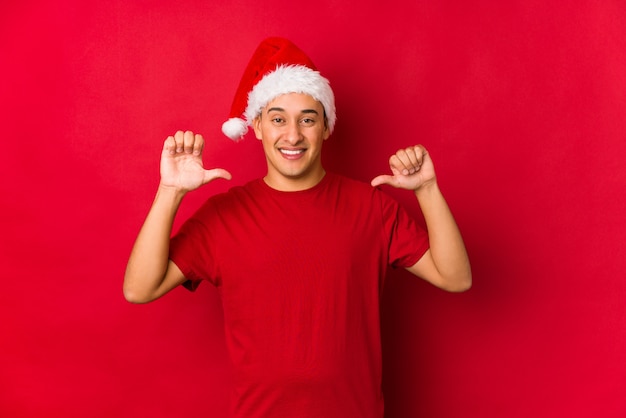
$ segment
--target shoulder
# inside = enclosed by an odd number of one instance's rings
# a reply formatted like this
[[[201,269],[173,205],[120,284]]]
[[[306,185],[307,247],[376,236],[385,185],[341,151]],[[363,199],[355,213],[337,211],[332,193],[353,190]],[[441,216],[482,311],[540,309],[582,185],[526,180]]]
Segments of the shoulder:
[[[227,214],[236,212],[242,208],[247,207],[251,201],[256,201],[259,197],[261,188],[258,183],[262,180],[257,179],[242,185],[233,186],[227,191],[210,196],[201,206],[195,215],[204,218],[217,214]]]
[[[334,188],[338,188],[344,191],[357,193],[370,194],[375,193],[376,189],[370,185],[362,181],[334,173],[326,173],[328,187]]]
[[[398,209],[399,204],[397,200],[379,188],[370,186],[372,185],[359,180],[336,174],[330,174],[328,184],[328,194],[335,196],[336,200],[358,212],[364,211],[370,213],[371,216],[388,217]]]
[[[373,187],[370,183],[333,173],[328,173],[330,187],[334,187],[341,190],[342,193],[349,193],[357,195],[364,198],[369,197],[380,202],[393,203],[397,201],[379,187]]]
[[[256,197],[262,190],[261,184],[262,180],[260,179],[255,179],[241,185],[236,185],[224,192],[216,194],[208,198],[205,204],[216,204],[232,202],[252,197]]]

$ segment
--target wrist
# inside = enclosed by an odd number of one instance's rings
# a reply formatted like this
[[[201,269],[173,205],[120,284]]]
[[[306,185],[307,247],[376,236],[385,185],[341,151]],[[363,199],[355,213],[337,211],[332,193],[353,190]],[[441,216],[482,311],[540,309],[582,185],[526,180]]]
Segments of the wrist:
[[[186,194],[187,190],[182,189],[178,187],[166,185],[160,182],[157,189],[157,197],[160,197],[180,202]]]
[[[433,177],[433,179],[423,182],[425,183],[420,184],[418,188],[414,190],[412,190],[416,193],[428,193],[438,189],[437,183],[437,179]]]
[[[422,199],[427,198],[435,194],[439,194],[440,192],[438,185],[435,179],[433,180],[422,184],[418,188],[414,190],[415,195],[418,199],[418,200]]]

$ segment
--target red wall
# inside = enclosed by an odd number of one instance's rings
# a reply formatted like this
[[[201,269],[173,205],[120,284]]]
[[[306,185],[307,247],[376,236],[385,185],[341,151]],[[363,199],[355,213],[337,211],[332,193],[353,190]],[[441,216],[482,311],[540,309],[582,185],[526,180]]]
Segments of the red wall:
[[[158,180],[158,161],[162,140],[179,128],[199,131],[208,139],[205,164],[230,169],[237,185],[264,173],[261,146],[250,135],[243,143],[233,144],[219,132],[241,73],[257,43],[267,35],[286,35],[308,52],[336,89],[339,123],[324,152],[328,168],[366,181],[385,170],[388,155],[400,147],[422,142],[430,149],[441,184],[462,229],[473,264],[475,286],[466,294],[447,294],[399,271],[389,278],[383,305],[387,416],[440,418],[626,417],[626,260],[625,171],[626,135],[626,6],[620,0],[559,2],[534,1],[320,1],[309,3],[280,1],[11,1],[0,5],[0,128],[0,273],[0,416],[13,417],[226,417],[230,379],[217,292],[205,284],[195,295],[180,289],[150,305],[134,306],[124,302],[120,286],[129,250],[151,202]],[[188,197],[180,213],[184,218],[206,198],[230,185],[216,182]],[[416,208],[409,194],[396,195],[410,208]]]

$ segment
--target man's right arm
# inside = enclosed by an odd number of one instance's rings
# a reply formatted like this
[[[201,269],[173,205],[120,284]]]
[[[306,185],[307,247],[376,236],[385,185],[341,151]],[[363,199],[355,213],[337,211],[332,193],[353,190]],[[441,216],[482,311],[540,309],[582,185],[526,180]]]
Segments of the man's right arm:
[[[204,170],[202,163],[202,152],[204,141],[201,135],[180,131],[166,139],[162,152],[160,165],[161,179],[155,199],[146,219],[137,237],[128,262],[124,278],[123,290],[125,298],[131,303],[145,303],[155,300],[184,282],[185,278],[182,272],[169,258],[169,244],[175,215],[185,194],[217,178],[231,179],[230,173],[222,169]]]
[[[181,271],[169,258],[169,243],[175,215],[184,195],[176,190],[164,188],[160,185],[153,204],[134,244],[126,269],[123,288],[125,298],[131,303],[147,303],[160,297],[182,283],[185,279]]]

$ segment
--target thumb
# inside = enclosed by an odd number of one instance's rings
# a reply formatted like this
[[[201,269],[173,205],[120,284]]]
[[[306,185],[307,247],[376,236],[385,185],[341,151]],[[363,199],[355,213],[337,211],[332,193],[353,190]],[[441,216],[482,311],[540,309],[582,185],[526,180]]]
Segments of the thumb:
[[[218,168],[214,168],[216,169],[212,169],[206,170],[204,172],[204,181],[203,181],[205,184],[216,179],[220,178],[228,180],[230,180],[232,177],[231,173],[224,169]]]
[[[372,186],[375,187],[385,184],[387,184],[391,185],[393,181],[394,177],[389,175],[379,175],[372,180],[371,183]]]

